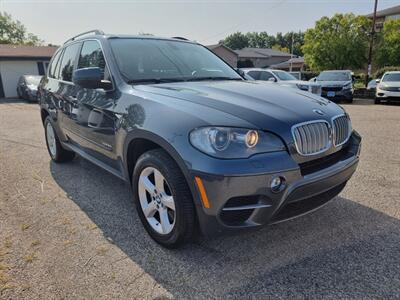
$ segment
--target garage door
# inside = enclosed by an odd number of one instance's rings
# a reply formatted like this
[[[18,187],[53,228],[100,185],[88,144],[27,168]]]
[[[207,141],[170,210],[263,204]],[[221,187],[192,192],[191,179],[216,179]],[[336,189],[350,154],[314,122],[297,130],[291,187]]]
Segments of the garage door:
[[[5,97],[17,97],[16,86],[17,88],[17,83],[21,75],[38,75],[38,67],[36,61],[2,61],[0,64],[0,68],[1,76]]]

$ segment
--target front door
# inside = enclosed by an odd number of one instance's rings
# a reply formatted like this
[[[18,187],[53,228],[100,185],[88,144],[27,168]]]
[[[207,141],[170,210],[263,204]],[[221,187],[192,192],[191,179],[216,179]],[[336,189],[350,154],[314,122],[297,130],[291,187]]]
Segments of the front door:
[[[85,152],[118,171],[120,168],[118,164],[115,149],[115,124],[116,120],[113,112],[114,106],[114,92],[101,89],[94,89],[78,88],[74,100],[76,108],[74,114],[74,127],[79,139],[79,145]],[[101,47],[97,40],[88,40],[83,42],[80,52],[78,56],[77,69],[91,67],[98,67],[103,70],[105,80],[110,80],[109,74]]]

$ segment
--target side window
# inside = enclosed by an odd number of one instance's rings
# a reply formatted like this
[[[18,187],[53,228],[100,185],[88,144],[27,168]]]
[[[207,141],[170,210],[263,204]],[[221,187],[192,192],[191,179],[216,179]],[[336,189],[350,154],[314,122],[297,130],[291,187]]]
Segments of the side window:
[[[80,45],[80,43],[75,43],[65,48],[60,67],[60,79],[64,81],[72,81],[72,75],[75,63],[77,53],[79,49]]]
[[[264,71],[262,72],[261,72],[260,76],[260,80],[268,81],[271,78],[276,78],[269,72]]]
[[[260,78],[260,73],[262,72],[256,71],[249,71],[248,74],[250,76],[255,80],[259,80]]]
[[[99,42],[91,40],[92,41],[85,41],[82,47],[81,52],[79,56],[78,69],[83,68],[93,67],[97,67],[101,69],[104,73],[104,79],[109,79],[108,72],[105,61],[103,53],[100,45]]]
[[[56,78],[55,73],[56,67],[62,52],[62,50],[58,51],[51,62],[49,69],[49,71],[48,76],[52,78]]]

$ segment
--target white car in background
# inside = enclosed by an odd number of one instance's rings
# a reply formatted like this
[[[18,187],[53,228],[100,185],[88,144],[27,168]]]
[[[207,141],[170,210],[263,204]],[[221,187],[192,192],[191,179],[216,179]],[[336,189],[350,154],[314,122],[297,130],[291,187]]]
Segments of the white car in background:
[[[241,71],[246,75],[251,77],[252,79],[257,80],[273,82],[282,86],[287,86],[293,88],[297,88],[301,90],[309,92],[321,96],[321,85],[316,83],[305,81],[299,80],[289,73],[285,71],[279,70],[270,69],[254,68],[242,68]]]
[[[400,101],[400,71],[391,71],[384,73],[382,79],[376,79],[377,84],[376,92],[375,103],[378,104],[382,101],[387,101],[385,102],[394,101]]]

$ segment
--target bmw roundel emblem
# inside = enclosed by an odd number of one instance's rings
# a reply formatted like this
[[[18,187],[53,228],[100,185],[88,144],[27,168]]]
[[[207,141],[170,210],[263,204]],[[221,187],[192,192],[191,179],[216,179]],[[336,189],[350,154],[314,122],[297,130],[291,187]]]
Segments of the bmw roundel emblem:
[[[324,112],[318,109],[313,109],[313,113],[314,112],[322,116],[322,115],[326,114]]]

